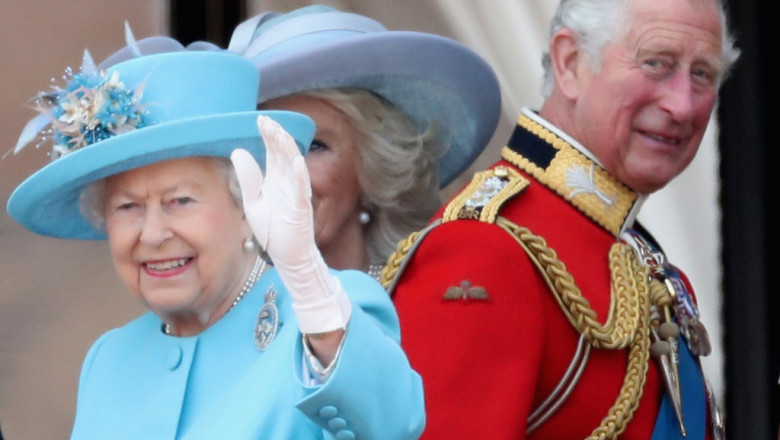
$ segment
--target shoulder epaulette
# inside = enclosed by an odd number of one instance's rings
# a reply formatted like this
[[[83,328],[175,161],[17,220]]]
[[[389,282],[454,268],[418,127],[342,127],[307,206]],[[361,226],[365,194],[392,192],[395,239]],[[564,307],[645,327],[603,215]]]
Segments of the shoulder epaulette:
[[[524,190],[531,183],[517,171],[507,166],[498,166],[492,169],[476,173],[467,187],[462,190],[448,205],[445,209],[442,218],[442,223],[460,219],[468,219],[491,223],[494,223],[503,204]]]

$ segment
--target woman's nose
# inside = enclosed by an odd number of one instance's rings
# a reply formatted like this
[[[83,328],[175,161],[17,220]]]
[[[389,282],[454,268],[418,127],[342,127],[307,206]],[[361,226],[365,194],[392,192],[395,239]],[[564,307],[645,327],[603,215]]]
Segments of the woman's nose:
[[[173,237],[174,233],[169,226],[166,214],[160,209],[147,209],[144,218],[140,237],[140,241],[145,244],[153,247],[157,247],[161,245],[166,241]]]

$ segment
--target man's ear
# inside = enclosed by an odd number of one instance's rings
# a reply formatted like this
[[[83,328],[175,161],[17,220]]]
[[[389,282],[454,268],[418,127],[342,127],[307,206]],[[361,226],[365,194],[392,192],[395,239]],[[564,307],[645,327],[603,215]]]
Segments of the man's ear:
[[[576,100],[579,94],[581,77],[580,76],[580,66],[587,61],[584,58],[584,54],[578,46],[576,35],[573,31],[567,28],[563,28],[555,33],[551,38],[550,49],[551,64],[555,77],[557,87],[565,97],[572,100]]]

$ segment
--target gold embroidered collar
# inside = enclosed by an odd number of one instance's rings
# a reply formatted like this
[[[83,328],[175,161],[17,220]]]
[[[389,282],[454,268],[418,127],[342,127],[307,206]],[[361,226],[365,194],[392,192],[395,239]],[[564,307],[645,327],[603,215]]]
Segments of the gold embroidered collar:
[[[566,136],[530,110],[525,110],[518,118],[517,125],[508,143],[502,150],[502,158],[526,172],[568,201],[580,211],[616,237],[627,227],[632,224],[644,199],[642,195],[627,187],[612,176],[595,161],[589,157],[586,149],[571,139],[563,140]]]

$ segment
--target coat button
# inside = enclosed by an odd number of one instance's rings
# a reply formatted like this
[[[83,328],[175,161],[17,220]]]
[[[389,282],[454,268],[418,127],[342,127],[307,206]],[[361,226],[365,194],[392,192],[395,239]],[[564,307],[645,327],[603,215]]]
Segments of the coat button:
[[[335,436],[337,440],[354,440],[356,437],[354,433],[350,430],[342,430],[337,432]]]
[[[338,411],[336,407],[331,405],[329,405],[322,407],[319,411],[319,416],[325,419],[330,419],[334,417],[338,414]]]
[[[336,430],[340,430],[346,428],[347,424],[346,420],[340,417],[333,417],[328,421],[328,425],[330,429],[336,431]]]
[[[165,364],[170,371],[176,370],[180,366],[182,358],[182,352],[181,348],[177,347],[171,347],[168,352],[165,359]]]

